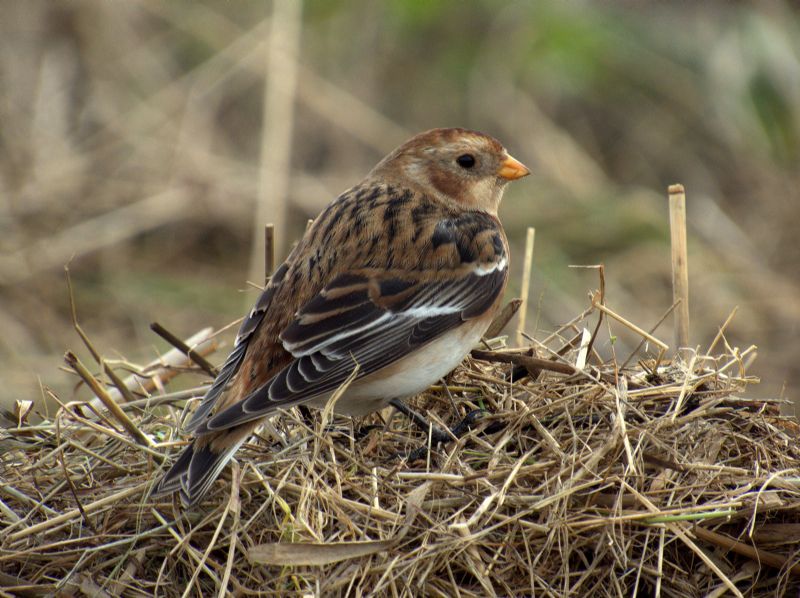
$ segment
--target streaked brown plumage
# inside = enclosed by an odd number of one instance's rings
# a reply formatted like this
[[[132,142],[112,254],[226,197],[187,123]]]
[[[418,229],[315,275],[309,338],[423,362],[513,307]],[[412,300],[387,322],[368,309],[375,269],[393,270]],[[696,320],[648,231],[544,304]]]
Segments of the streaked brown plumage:
[[[356,378],[336,404],[337,413],[363,415],[421,391],[455,367],[486,330],[501,299],[507,278],[508,245],[496,212],[506,183],[529,173],[492,137],[462,129],[435,129],[415,136],[383,159],[362,182],[341,195],[323,211],[273,277],[241,327],[233,351],[185,429],[196,436],[158,485],[156,492],[180,491],[185,504],[191,504],[202,496],[243,441],[275,410],[305,403],[321,407],[359,364]]]

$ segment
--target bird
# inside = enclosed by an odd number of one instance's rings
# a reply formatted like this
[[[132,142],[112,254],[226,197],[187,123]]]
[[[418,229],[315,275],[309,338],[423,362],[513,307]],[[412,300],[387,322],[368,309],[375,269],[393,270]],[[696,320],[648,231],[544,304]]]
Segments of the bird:
[[[301,405],[323,407],[335,391],[349,382],[332,409],[339,414],[359,417],[392,405],[402,409],[402,400],[420,393],[454,369],[484,334],[501,302],[508,277],[509,245],[497,212],[507,184],[531,172],[490,135],[462,128],[437,128],[417,134],[384,157],[362,181],[340,195],[321,212],[273,275],[240,327],[231,353],[183,429],[194,437],[155,486],[153,495],[179,492],[184,508],[198,503],[245,440],[275,411]]]

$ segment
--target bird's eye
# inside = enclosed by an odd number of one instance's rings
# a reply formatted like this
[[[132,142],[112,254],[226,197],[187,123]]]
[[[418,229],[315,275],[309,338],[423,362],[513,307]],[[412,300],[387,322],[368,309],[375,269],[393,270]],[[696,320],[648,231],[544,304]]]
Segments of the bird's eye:
[[[476,161],[473,155],[469,154],[463,154],[456,159],[457,164],[463,168],[468,169],[472,168],[475,165]]]

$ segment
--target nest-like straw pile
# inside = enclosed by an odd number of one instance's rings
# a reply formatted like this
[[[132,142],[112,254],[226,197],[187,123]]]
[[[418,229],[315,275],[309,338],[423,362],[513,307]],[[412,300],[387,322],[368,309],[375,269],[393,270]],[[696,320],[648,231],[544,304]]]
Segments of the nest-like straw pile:
[[[122,404],[123,410],[147,443],[107,412],[66,405],[52,421],[16,424],[1,432],[2,462],[0,500],[0,594],[166,596],[258,595],[595,596],[795,595],[800,587],[800,456],[796,421],[780,415],[777,402],[742,398],[748,379],[740,352],[673,362],[643,361],[622,369],[617,361],[576,371],[569,364],[597,355],[584,344],[579,349],[553,335],[532,360],[530,351],[502,349],[473,354],[439,387],[434,387],[412,402],[436,421],[452,424],[468,411],[482,407],[488,414],[464,437],[412,463],[401,458],[424,442],[424,435],[402,417],[385,426],[377,414],[361,422],[293,411],[277,417],[247,444],[202,504],[185,513],[173,497],[148,498],[148,491],[180,448],[175,429],[187,406],[185,391]]]

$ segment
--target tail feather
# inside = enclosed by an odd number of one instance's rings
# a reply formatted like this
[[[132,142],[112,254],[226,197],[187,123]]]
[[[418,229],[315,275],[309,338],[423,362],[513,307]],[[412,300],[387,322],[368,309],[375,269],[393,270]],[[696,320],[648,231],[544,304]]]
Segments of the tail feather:
[[[221,452],[213,449],[210,443],[200,448],[195,441],[184,450],[170,469],[162,478],[154,490],[153,495],[164,494],[180,490],[181,501],[184,507],[190,507],[200,500],[208,491],[211,486],[246,438],[246,436],[231,446],[226,448]]]
[[[233,445],[219,452],[211,448],[211,444],[200,448],[196,447],[188,469],[188,475],[181,479],[181,498],[185,507],[191,506],[204,496],[246,438],[246,436]]]
[[[194,453],[194,445],[193,443],[186,447],[166,474],[161,479],[151,494],[154,496],[171,493],[177,490],[181,487],[181,479],[185,477]]]

